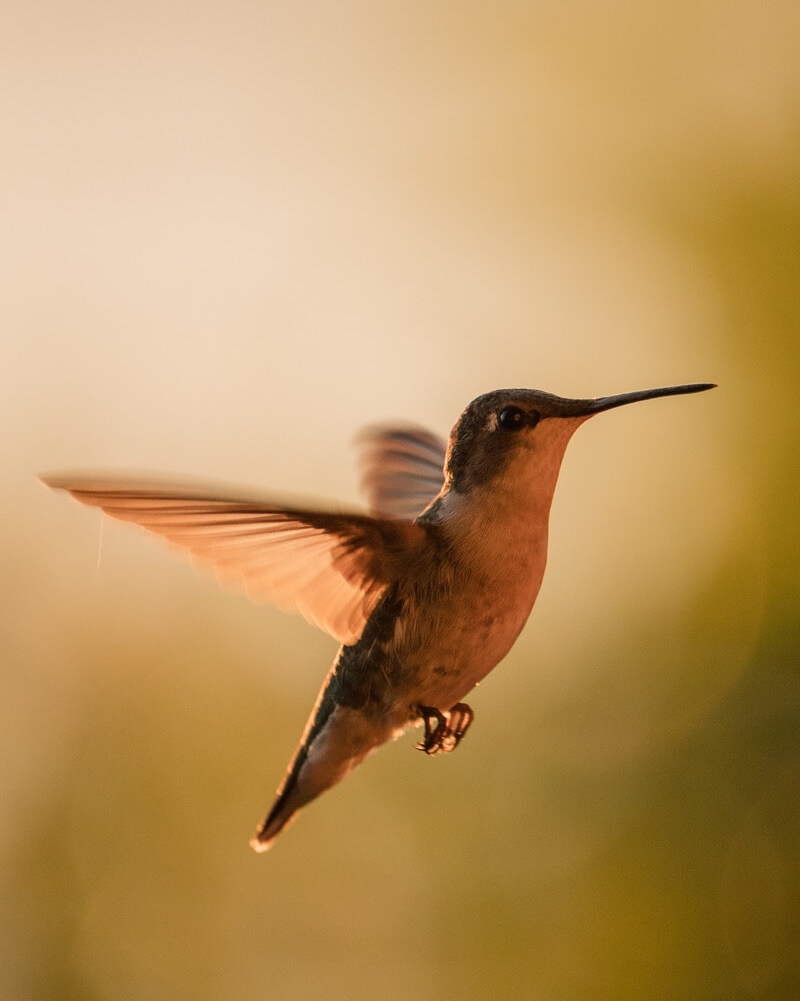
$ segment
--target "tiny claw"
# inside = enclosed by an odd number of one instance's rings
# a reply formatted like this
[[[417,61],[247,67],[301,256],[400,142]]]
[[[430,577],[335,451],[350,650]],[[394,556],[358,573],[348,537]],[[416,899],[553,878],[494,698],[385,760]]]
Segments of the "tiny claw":
[[[431,756],[437,753],[448,753],[456,748],[474,719],[474,714],[471,708],[465,703],[457,703],[451,708],[447,717],[439,710],[432,707],[418,706],[419,714],[422,718],[425,726],[425,734],[423,740],[415,747]],[[436,725],[431,725],[434,720]]]
[[[457,746],[466,733],[474,719],[474,713],[470,706],[464,703],[457,703],[450,709],[449,726],[454,739],[453,748]]]
[[[448,730],[447,720],[442,712],[433,707],[419,706],[419,713],[423,720],[425,728],[425,733],[422,741],[416,745],[416,749],[421,750],[430,755],[437,753],[442,747],[442,741]],[[435,720],[435,725],[432,726],[431,720]]]

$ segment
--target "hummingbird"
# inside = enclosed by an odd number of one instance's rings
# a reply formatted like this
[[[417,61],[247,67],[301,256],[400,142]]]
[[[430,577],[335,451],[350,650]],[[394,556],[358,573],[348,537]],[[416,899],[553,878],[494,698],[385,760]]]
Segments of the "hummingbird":
[[[546,565],[549,514],[562,459],[571,436],[589,417],[630,403],[712,389],[715,384],[703,383],[660,388],[591,399],[569,399],[532,389],[503,389],[480,395],[461,414],[446,441],[414,425],[372,426],[360,434],[362,484],[368,503],[368,514],[319,510],[185,486],[70,474],[44,475],[42,481],[111,516],[138,525],[190,554],[198,565],[214,568],[222,584],[245,591],[253,599],[301,614],[341,643],[269,811],[250,842],[255,851],[265,852],[305,805],[341,780],[381,745],[415,726],[423,729],[417,748],[429,756],[453,751],[464,737],[475,716],[464,698],[507,654],[525,625],[539,591]]]

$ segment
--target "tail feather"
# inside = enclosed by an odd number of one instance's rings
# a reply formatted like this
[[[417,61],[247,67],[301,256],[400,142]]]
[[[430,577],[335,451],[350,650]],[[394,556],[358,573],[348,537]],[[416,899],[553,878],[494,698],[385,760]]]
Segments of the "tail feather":
[[[291,823],[300,809],[327,789],[338,783],[372,751],[392,735],[391,728],[353,708],[338,706],[333,702],[323,698],[310,719],[303,738],[289,766],[269,812],[250,842],[251,848],[260,853],[267,851],[281,831]]]
[[[273,810],[259,827],[249,843],[252,849],[258,853],[263,853],[269,850],[272,846],[279,833],[291,824],[299,811],[294,810],[282,816],[277,816]]]
[[[293,821],[302,804],[296,806],[291,804],[292,792],[296,790],[298,776],[307,758],[309,746],[301,742],[289,765],[284,779],[278,788],[275,800],[267,815],[257,829],[249,844],[256,852],[263,853],[269,850],[280,832]]]

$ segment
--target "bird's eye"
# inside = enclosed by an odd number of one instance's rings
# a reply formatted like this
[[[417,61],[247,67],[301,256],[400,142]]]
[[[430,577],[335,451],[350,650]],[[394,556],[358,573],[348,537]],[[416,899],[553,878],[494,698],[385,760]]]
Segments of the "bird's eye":
[[[499,413],[497,418],[499,427],[505,431],[516,431],[522,429],[529,422],[525,411],[515,406],[510,406],[502,409]]]

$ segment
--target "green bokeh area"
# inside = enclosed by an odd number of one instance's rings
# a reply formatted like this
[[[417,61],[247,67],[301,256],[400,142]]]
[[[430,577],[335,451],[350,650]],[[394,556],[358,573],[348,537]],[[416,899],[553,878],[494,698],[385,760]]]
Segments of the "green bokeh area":
[[[476,243],[499,233],[474,207],[507,215],[509,242],[550,202],[597,228],[594,202],[671,254],[692,336],[646,346],[637,369],[632,345],[612,359],[624,385],[587,385],[600,393],[636,388],[661,365],[721,384],[714,393],[665,403],[646,427],[684,435],[683,449],[667,454],[661,495],[641,493],[659,458],[608,504],[627,513],[608,530],[613,550],[640,545],[638,505],[650,505],[653,537],[685,539],[692,525],[725,524],[699,573],[687,574],[623,554],[600,567],[567,546],[577,478],[555,497],[550,587],[511,655],[471,699],[477,722],[456,754],[429,760],[406,734],[308,809],[265,857],[246,847],[295,745],[336,645],[306,625],[217,591],[137,533],[106,527],[98,572],[96,524],[60,497],[33,491],[31,462],[80,459],[80,412],[100,426],[111,411],[100,397],[75,399],[82,358],[64,360],[62,410],[8,382],[9,427],[32,444],[10,448],[4,488],[10,498],[1,643],[4,713],[0,998],[4,1001],[153,999],[497,999],[790,1001],[800,995],[800,547],[797,393],[800,387],[800,24],[793,4],[691,7],[612,5],[608,25],[583,5],[538,23],[523,6],[413,9],[426,31],[409,31],[384,65],[374,52],[358,64],[357,91],[387,102],[386,75],[402,90],[417,59],[445,66],[429,84],[445,108],[435,139],[403,121],[397,125],[416,147],[414,170],[457,216],[462,197]],[[488,349],[451,332],[440,357],[471,356],[426,376],[430,392],[467,403]],[[439,188],[434,181],[448,143],[463,157],[473,104],[494,123],[495,152]],[[214,63],[216,19],[207,14],[191,43],[206,57],[177,71],[188,87]],[[725,474],[703,496],[673,493],[699,453]],[[517,133],[545,82],[552,84],[554,112],[538,119],[553,150]],[[274,428],[294,415],[288,396],[278,409],[263,401],[253,434],[267,455]],[[592,593],[611,589],[624,571],[632,589],[585,629]],[[353,4],[340,17],[366,47],[377,15]],[[554,372],[581,365],[578,356],[552,342],[541,353]],[[378,348],[371,363],[388,383],[404,347]],[[167,4],[173,23],[143,11],[147,31],[168,33],[190,13]],[[486,111],[499,65],[515,101]],[[578,464],[604,445],[595,436],[566,454]],[[596,306],[609,312],[634,291],[620,286]],[[405,224],[424,232],[427,200],[423,196]],[[297,414],[297,449],[320,429]],[[464,96],[448,118],[443,79]],[[128,455],[124,443],[97,456],[124,464]],[[113,40],[122,29],[110,17],[94,29]],[[390,5],[385,30],[411,15]],[[299,12],[282,32],[309,31]],[[692,414],[709,423],[695,443]],[[335,493],[317,464],[320,494]],[[335,45],[317,30],[313,51]],[[653,66],[653,32],[665,45]],[[602,441],[627,433],[621,420]],[[579,162],[562,176],[559,157]],[[602,344],[586,349],[599,366]],[[255,477],[269,483],[268,459]],[[595,584],[577,584],[591,566]],[[576,577],[575,601],[562,597]]]

